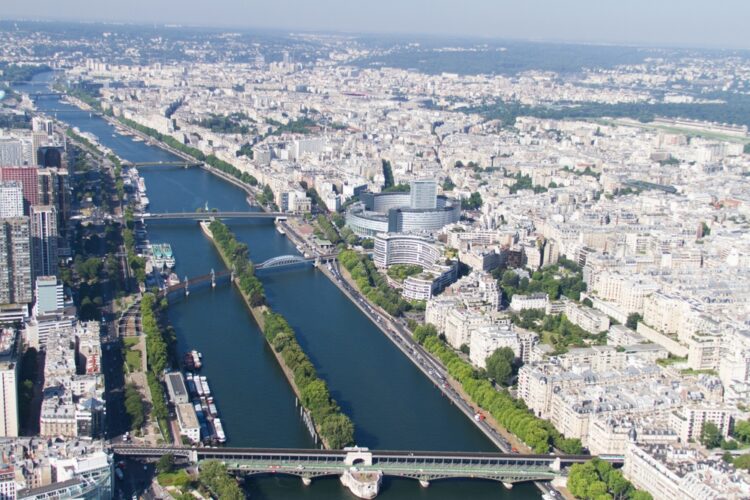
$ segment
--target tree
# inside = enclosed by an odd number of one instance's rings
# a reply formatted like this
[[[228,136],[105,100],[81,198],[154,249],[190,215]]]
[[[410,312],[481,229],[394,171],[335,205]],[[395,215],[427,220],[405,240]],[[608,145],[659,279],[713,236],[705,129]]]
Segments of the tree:
[[[739,448],[739,443],[735,440],[725,440],[723,438],[720,445],[723,450],[735,450]]]
[[[606,495],[608,492],[606,483],[600,480],[592,482],[589,486],[586,493],[586,498],[597,499],[601,496]]]
[[[488,375],[500,384],[507,385],[508,380],[513,372],[513,367],[512,363],[515,358],[513,351],[508,347],[503,347],[494,351],[493,354],[489,356],[485,362]]]
[[[158,474],[169,473],[173,472],[174,466],[174,455],[170,453],[161,456],[156,465],[156,470]]]
[[[651,494],[645,491],[641,490],[636,490],[630,495],[629,500],[653,500],[653,498]]]
[[[468,199],[462,200],[462,208],[466,210],[476,210],[482,207],[483,201],[479,192],[473,192]]]
[[[722,439],[721,433],[718,427],[712,422],[705,422],[703,425],[700,436],[700,441],[705,447],[710,449],[718,447],[721,443]]]
[[[514,272],[509,270],[504,273],[502,277],[502,285],[511,287],[516,288],[519,286],[519,275]]]
[[[642,321],[642,317],[643,316],[638,313],[632,313],[628,315],[626,322],[626,327],[627,327],[636,331],[638,322]]]
[[[736,468],[750,471],[750,453],[748,454],[744,454],[739,456],[733,460],[733,463]]]
[[[572,494],[578,498],[588,498],[589,487],[600,479],[595,468],[591,462],[587,462],[582,464],[575,464],[571,467],[567,483],[567,488]]]
[[[744,443],[750,442],[750,420],[744,420],[736,423],[733,430],[733,436],[740,441]]]
[[[325,436],[328,441],[329,446],[333,449],[340,449],[353,443],[354,439],[354,426],[350,419],[345,415],[340,413],[327,415],[320,424],[321,434]]]

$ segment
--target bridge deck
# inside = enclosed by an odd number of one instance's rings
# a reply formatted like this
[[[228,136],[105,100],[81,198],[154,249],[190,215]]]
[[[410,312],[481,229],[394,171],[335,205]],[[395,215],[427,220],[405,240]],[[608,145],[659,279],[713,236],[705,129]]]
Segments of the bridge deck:
[[[204,220],[212,218],[281,218],[296,217],[299,215],[278,212],[248,211],[246,212],[201,212],[167,213],[146,213],[134,214],[134,218],[139,218],[145,220],[177,220],[181,219],[192,220]]]
[[[559,468],[589,460],[589,455],[535,455],[464,452],[420,452],[394,451],[364,452],[371,460],[371,464],[358,459],[359,451],[341,450],[222,448],[148,447],[115,445],[112,450],[121,455],[155,459],[169,452],[192,461],[221,460],[231,469],[246,474],[282,473],[310,478],[329,475],[340,475],[354,466],[358,471],[367,472],[379,471],[386,475],[429,480],[447,478],[481,478],[509,482],[540,480],[549,480],[559,473]]]
[[[432,479],[470,477],[493,479],[512,482],[553,479],[556,474],[550,467],[543,465],[533,465],[511,464],[494,466],[484,465],[443,464],[417,463],[413,464],[393,463],[386,463],[378,462],[371,466],[363,465],[356,465],[357,470],[363,472],[382,472],[384,475],[425,479]],[[341,462],[324,462],[288,461],[271,464],[267,461],[257,460],[246,460],[248,461],[225,462],[228,468],[249,474],[258,474],[279,473],[302,476],[314,476],[337,475],[342,474],[351,467]]]

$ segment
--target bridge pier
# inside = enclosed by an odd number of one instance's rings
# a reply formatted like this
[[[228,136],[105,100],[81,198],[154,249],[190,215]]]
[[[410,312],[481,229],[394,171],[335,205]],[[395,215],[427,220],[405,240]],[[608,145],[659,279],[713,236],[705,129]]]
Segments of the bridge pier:
[[[339,480],[350,490],[352,494],[361,499],[370,500],[375,498],[379,492],[380,487],[383,475],[382,471],[358,471],[355,466],[344,472]]]
[[[419,483],[422,488],[428,488],[430,484],[430,481],[425,479],[421,479],[420,478]]]
[[[502,484],[505,488],[509,490],[513,488],[513,483],[503,481]]]
[[[312,478],[308,477],[302,477],[302,482],[304,486],[310,486],[312,482]]]

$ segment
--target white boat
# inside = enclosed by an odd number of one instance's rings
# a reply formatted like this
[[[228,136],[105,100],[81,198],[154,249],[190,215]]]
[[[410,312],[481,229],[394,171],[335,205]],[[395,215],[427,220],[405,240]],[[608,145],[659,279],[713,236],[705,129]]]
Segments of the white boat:
[[[217,440],[222,443],[226,441],[226,436],[223,429],[223,426],[220,419],[218,418],[217,418],[213,420],[213,424]]]

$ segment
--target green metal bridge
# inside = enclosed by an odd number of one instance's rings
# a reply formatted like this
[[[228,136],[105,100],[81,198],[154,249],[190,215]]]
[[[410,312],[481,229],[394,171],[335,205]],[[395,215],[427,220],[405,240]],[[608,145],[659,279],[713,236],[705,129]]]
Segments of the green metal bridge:
[[[587,455],[533,455],[494,453],[452,452],[371,451],[366,448],[346,448],[342,450],[227,448],[150,447],[118,444],[112,447],[114,453],[120,456],[151,460],[155,460],[168,452],[184,462],[197,463],[207,460],[219,460],[234,472],[247,475],[276,474],[294,475],[308,481],[314,478],[334,475],[341,476],[348,472],[367,473],[416,479],[425,485],[433,480],[452,478],[473,478],[495,480],[508,485],[519,482],[552,480],[563,468],[592,459]],[[616,463],[622,463],[618,457],[608,459]]]

